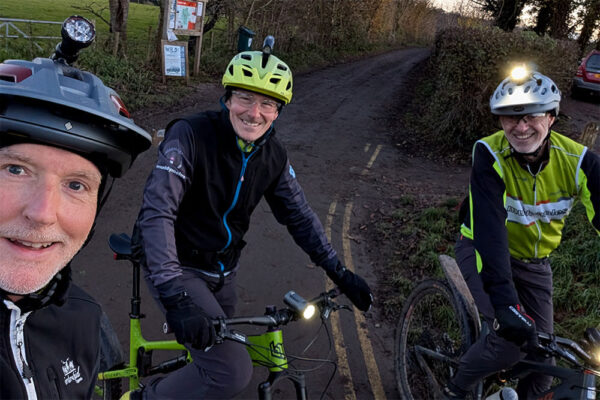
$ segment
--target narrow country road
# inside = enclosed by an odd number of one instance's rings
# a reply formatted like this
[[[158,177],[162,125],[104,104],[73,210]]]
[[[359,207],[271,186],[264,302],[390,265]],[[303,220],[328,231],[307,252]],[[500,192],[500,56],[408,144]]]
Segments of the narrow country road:
[[[276,123],[277,135],[288,148],[289,157],[311,205],[320,217],[340,257],[346,265],[367,279],[377,297],[377,280],[371,267],[374,256],[356,234],[373,204],[377,205],[386,177],[399,172],[413,177],[415,172],[443,168],[439,166],[406,161],[394,147],[384,122],[392,104],[402,98],[406,72],[429,55],[427,49],[411,48],[396,51],[295,76],[293,101],[282,113]],[[332,321],[330,331],[335,343],[330,347],[322,330],[313,346],[303,355],[304,349],[317,332],[318,324],[292,324],[284,329],[286,352],[299,356],[337,360],[337,372],[324,398],[332,399],[394,399],[398,397],[393,370],[393,331],[381,321],[377,308],[367,313],[341,311]],[[325,289],[327,280],[321,270],[311,265],[307,256],[296,246],[284,227],[277,224],[264,201],[254,213],[245,251],[242,257],[238,284],[239,304],[237,315],[262,314],[267,304],[282,306],[283,294],[292,289],[305,297],[312,297]],[[114,261],[106,240],[111,232],[130,232],[139,208],[143,186],[156,158],[156,146],[143,155],[124,179],[116,182],[111,196],[100,216],[94,239],[73,262],[75,280],[103,304],[127,352],[129,298],[131,281],[130,269],[127,263]],[[146,110],[135,115],[136,122],[153,132],[164,127],[168,121],[179,115],[218,107],[218,99],[224,90],[218,85],[202,85],[176,109]],[[145,336],[150,339],[164,339],[161,329],[162,316],[143,286],[143,311],[147,316],[142,325]],[[333,370],[331,363],[324,363],[321,368],[306,374],[309,398],[319,398]],[[263,368],[256,368],[252,383],[238,398],[256,398],[256,386],[268,372]],[[285,383],[275,397],[285,399],[293,397],[291,386]],[[298,363],[298,368],[313,369],[321,363]],[[343,297],[340,302],[350,303]],[[427,184],[426,178],[419,183]]]

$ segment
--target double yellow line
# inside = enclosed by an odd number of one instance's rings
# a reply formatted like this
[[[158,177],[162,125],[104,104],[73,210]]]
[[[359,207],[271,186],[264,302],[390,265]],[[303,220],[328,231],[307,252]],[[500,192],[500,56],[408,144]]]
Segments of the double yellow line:
[[[368,332],[364,315],[356,309],[354,309],[354,319],[359,340],[371,388],[375,399],[385,400],[386,398],[378,368],[371,343],[368,337]],[[347,400],[356,400],[356,395],[352,383],[352,378],[350,368],[348,362],[348,356],[344,342],[339,316],[335,312],[331,318],[332,331],[334,337],[335,349],[338,359],[338,364],[339,372],[345,382],[344,387],[345,394],[344,398]],[[350,202],[345,205],[342,228],[342,241],[343,257],[346,268],[353,272],[355,270],[351,251],[349,229],[350,231],[350,217],[352,213],[353,203]],[[330,205],[326,220],[325,230],[328,239],[331,243],[331,228],[337,205],[337,201],[333,201]],[[383,145],[378,145],[372,155],[367,165],[360,174],[365,175],[372,166]],[[365,145],[365,153],[370,149],[370,144]],[[327,279],[327,288],[331,289],[331,283]]]

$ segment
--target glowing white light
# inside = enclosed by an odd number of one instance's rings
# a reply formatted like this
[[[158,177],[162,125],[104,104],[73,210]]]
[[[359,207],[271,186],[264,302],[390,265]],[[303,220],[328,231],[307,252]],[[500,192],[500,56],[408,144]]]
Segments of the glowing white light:
[[[524,79],[528,74],[528,70],[523,66],[518,66],[514,68],[513,68],[511,72],[511,78],[515,81],[520,81]]]
[[[311,319],[314,315],[316,311],[316,309],[314,305],[310,304],[308,305],[307,305],[303,312],[303,318],[306,319]]]

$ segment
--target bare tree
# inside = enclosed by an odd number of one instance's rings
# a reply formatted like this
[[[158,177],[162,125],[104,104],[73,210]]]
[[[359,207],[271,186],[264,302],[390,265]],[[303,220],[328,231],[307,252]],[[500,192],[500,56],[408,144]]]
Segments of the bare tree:
[[[98,4],[95,2],[90,2],[92,3],[85,4],[81,6],[73,5],[72,7],[77,10],[83,11],[89,13],[93,15],[105,23],[110,27],[110,21],[103,17],[103,12],[107,10],[108,7],[103,3],[103,5]]]
[[[113,33],[113,39],[115,42],[114,48],[120,50],[123,55],[125,52],[127,40],[127,23],[129,7],[129,0],[109,0],[110,22],[110,32]]]
[[[536,5],[537,11],[536,26],[534,27],[534,31],[541,36],[547,33],[549,29],[551,22],[553,14],[553,0],[539,0]]]
[[[522,11],[528,0],[474,0],[472,1],[493,17],[495,21],[495,25],[506,31],[512,31],[518,22],[519,22]]]
[[[585,11],[583,16],[582,27],[581,32],[578,39],[578,43],[582,53],[583,53],[591,38],[598,27],[600,27],[600,0],[587,0],[585,6]],[[597,43],[597,48],[600,47],[600,39]]]

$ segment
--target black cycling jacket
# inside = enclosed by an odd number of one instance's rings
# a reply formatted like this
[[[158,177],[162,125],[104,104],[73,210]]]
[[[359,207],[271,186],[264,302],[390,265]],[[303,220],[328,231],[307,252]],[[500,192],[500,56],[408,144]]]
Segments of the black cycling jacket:
[[[159,147],[158,160],[146,183],[142,205],[133,237],[142,248],[151,281],[156,287],[181,275],[181,265],[212,272],[231,269],[237,264],[244,236],[248,229],[252,212],[264,196],[278,222],[287,226],[296,243],[308,254],[313,262],[319,266],[333,268],[338,262],[337,255],[327,240],[322,224],[309,206],[288,159],[284,146],[275,138],[273,129],[268,133],[269,139],[249,152],[242,151],[230,121],[228,111],[207,112],[171,122],[167,128],[165,138]]]
[[[91,398],[99,367],[100,347],[100,328],[101,308],[93,299],[77,286],[67,283],[66,287],[56,293],[47,305],[35,309],[0,298],[0,399],[87,399]]]

